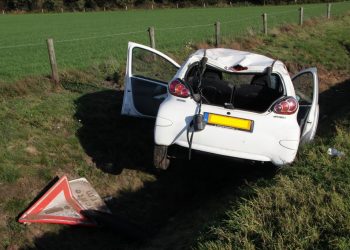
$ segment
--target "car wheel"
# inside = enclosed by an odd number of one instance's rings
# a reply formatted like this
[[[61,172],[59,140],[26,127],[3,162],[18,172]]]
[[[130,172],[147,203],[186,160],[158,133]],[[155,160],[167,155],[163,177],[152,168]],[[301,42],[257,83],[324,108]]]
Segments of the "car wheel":
[[[154,157],[153,155],[154,166],[158,169],[166,170],[169,166],[170,164],[170,160],[168,159],[167,152],[168,147],[167,146],[159,145],[155,145],[154,148]]]

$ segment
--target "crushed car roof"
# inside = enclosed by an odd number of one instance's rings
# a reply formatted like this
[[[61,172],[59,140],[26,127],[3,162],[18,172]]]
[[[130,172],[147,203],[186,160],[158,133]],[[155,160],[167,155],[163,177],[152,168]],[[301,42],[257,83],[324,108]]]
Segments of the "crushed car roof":
[[[243,67],[252,67],[256,69],[259,68],[264,69],[272,64],[275,60],[271,58],[262,55],[249,52],[230,49],[220,48],[215,48],[211,49],[202,49],[198,50],[194,53],[193,53],[191,57],[203,57],[205,53],[209,63],[215,65],[224,69],[227,69],[234,66],[239,65]],[[279,60],[278,62],[283,65]]]

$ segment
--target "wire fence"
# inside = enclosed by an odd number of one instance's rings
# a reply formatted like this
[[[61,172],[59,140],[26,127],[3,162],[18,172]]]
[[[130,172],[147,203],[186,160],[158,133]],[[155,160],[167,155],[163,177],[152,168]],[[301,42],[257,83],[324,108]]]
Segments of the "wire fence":
[[[134,25],[131,18],[129,24],[115,28],[121,32],[112,32],[108,26],[104,25],[99,28],[98,20],[99,16],[95,16],[97,24],[82,30],[78,26],[90,25],[83,23],[71,23],[76,29],[57,30],[57,35],[50,33],[54,40],[58,69],[83,69],[93,64],[97,65],[109,59],[122,63],[126,60],[126,51],[128,40],[148,45],[150,40],[147,30],[149,26],[155,26],[156,48],[171,53],[191,47],[197,43],[215,43],[215,21],[220,21],[220,39],[233,39],[248,33],[256,34],[263,31],[263,21],[262,14],[267,12],[267,21],[268,31],[284,24],[299,23],[299,6],[277,6],[275,7],[254,7],[226,8],[223,16],[223,8],[208,8],[204,11],[197,10],[197,15],[192,13],[192,9],[176,10],[185,12],[183,16],[192,14],[189,19],[170,23],[166,21],[174,14],[168,10],[159,10],[154,17],[154,25],[149,25],[153,18],[134,20],[140,25]],[[13,81],[31,75],[49,74],[50,70],[46,41],[47,34],[41,33],[39,43],[33,34],[28,34],[21,39],[27,43],[14,42],[11,36],[0,39],[0,81]],[[304,5],[304,20],[316,17],[327,17],[327,4]],[[350,11],[350,2],[340,2],[331,4],[331,17],[338,16]],[[56,14],[46,15],[48,22],[54,20]],[[11,29],[2,31],[0,27],[1,34],[11,33]],[[148,16],[154,14],[150,11],[146,11]],[[71,13],[70,18],[74,15],[80,15]],[[174,25],[182,22],[183,25]],[[175,15],[174,19],[180,17]],[[13,32],[12,37],[17,34]],[[123,13],[119,15],[127,15]]]

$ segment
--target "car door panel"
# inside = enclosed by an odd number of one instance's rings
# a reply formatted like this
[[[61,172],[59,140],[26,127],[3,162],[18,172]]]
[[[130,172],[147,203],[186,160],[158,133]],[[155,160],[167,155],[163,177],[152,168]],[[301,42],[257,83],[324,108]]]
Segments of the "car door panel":
[[[317,68],[310,68],[301,71],[296,75],[292,77],[292,80],[295,90],[299,104],[298,120],[301,130],[301,143],[305,143],[310,141],[314,138],[317,128],[319,116],[319,108],[318,101],[319,89],[318,83]]]
[[[131,78],[132,92],[132,96],[134,104],[135,109],[141,114],[146,114],[155,117],[160,105],[167,95],[167,84],[156,83],[143,79],[135,77]]]
[[[156,117],[158,109],[163,100],[167,97],[167,82],[171,80],[180,66],[173,60],[164,54],[156,50],[146,46],[130,42],[128,46],[128,51],[126,71],[123,104],[121,114],[141,117]]]

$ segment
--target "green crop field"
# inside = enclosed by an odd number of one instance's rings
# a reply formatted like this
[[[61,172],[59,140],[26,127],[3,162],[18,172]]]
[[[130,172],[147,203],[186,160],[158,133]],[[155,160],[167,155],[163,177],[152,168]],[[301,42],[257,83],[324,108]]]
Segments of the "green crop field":
[[[262,27],[261,13],[267,13],[269,27],[285,23],[294,23],[298,22],[299,8],[298,4],[285,6],[208,8],[176,9],[142,10],[117,11],[113,12],[76,13],[8,15],[0,15],[0,81],[9,82],[20,79],[27,76],[47,74],[50,72],[45,39],[54,38],[56,53],[59,69],[81,69],[104,61],[112,58],[120,64],[124,63],[128,41],[133,41],[145,44],[149,43],[148,39],[147,28],[151,26],[155,26],[156,36],[156,45],[158,49],[171,53],[190,46],[194,43],[202,41],[207,42],[213,41],[215,21],[221,21],[222,38],[231,38],[249,30],[253,32],[259,32]],[[314,4],[312,5],[304,5],[305,20],[312,17],[321,17],[326,15],[326,4]],[[350,2],[332,3],[332,16],[338,15],[350,10]]]

